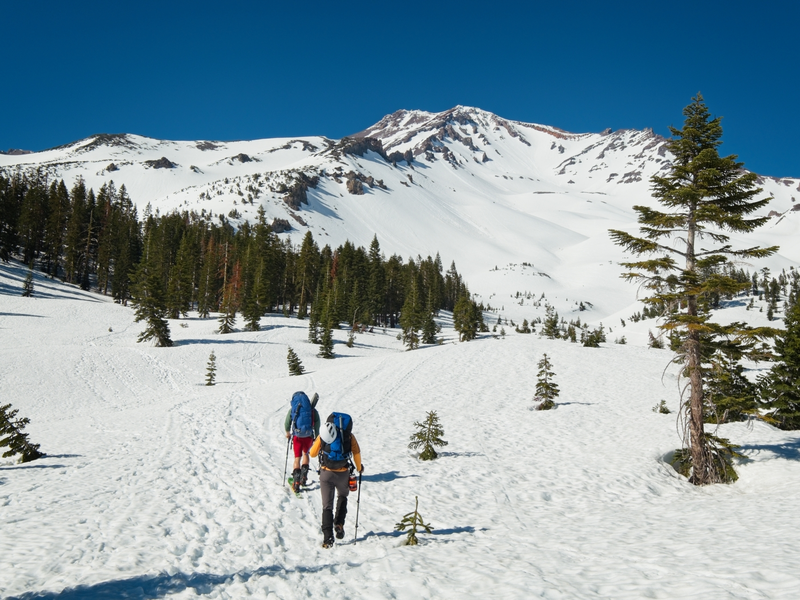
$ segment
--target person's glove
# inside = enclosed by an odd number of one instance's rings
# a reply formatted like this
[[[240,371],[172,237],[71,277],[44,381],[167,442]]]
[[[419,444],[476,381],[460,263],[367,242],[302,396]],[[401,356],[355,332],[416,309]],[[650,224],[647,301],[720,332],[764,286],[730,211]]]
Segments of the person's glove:
[[[359,473],[363,473],[364,469],[364,465],[365,464],[361,463],[361,469],[360,467]]]

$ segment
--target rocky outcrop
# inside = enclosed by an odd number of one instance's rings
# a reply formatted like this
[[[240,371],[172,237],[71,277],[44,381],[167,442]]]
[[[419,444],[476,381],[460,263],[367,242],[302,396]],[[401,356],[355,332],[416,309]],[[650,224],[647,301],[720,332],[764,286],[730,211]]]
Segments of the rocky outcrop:
[[[409,149],[404,152],[395,151],[387,155],[386,158],[387,162],[389,162],[394,166],[396,166],[397,162],[404,161],[410,166],[413,161],[414,155],[413,150]]]
[[[282,233],[288,231],[292,229],[292,227],[288,220],[284,219],[275,218],[271,224],[271,228],[274,233]]]
[[[286,190],[283,200],[288,206],[294,210],[299,210],[302,204],[308,204],[307,195],[308,189],[313,189],[318,185],[319,179],[318,175],[309,176],[304,173],[300,172],[290,186]]]
[[[76,152],[86,152],[102,146],[131,148],[132,149],[137,147],[135,143],[131,140],[127,134],[97,134],[88,139],[87,143],[81,145]]]
[[[305,140],[293,139],[288,142],[282,146],[269,150],[269,154],[281,150],[289,150],[293,148],[294,144],[302,144],[302,150],[308,152],[316,152],[319,150],[318,147]]]
[[[367,176],[361,173],[350,171],[344,176],[346,179],[346,186],[349,193],[355,195],[364,195],[364,183],[370,188],[377,187],[386,191],[387,187],[382,180],[377,180],[372,176]],[[337,181],[341,181],[339,178]]]
[[[144,165],[150,168],[157,169],[175,169],[178,165],[172,162],[165,157],[159,158],[161,159],[144,161]]]
[[[353,195],[364,195],[364,190],[362,182],[356,177],[348,177],[346,185],[348,192]],[[351,172],[353,175],[355,174]]]

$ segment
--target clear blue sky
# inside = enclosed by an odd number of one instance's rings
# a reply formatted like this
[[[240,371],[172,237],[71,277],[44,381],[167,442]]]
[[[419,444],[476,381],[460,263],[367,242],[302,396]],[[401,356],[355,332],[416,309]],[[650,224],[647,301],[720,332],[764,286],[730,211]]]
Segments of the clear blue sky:
[[[667,125],[682,125],[681,109],[701,90],[713,115],[724,117],[723,154],[738,154],[746,167],[764,175],[800,177],[800,45],[800,8],[797,2],[727,0],[651,2],[428,1],[261,2],[151,1],[87,1],[0,0],[4,60],[0,90],[0,148],[45,149],[99,133],[134,133],[165,139],[206,139],[223,140],[312,135],[337,138],[365,129],[386,114],[402,108],[441,111],[459,104],[479,107],[510,119],[553,125],[574,132],[599,132],[606,128],[649,128],[668,136]]]

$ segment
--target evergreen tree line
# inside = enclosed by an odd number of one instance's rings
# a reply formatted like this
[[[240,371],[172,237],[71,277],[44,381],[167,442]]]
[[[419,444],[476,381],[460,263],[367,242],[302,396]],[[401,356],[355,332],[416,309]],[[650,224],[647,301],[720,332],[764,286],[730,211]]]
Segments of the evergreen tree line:
[[[800,293],[800,271],[791,266],[788,274],[784,268],[777,277],[770,277],[770,271],[767,267],[753,273],[729,264],[722,265],[708,265],[699,273],[704,281],[714,277],[721,276],[744,288],[735,292],[710,291],[699,298],[705,308],[712,309],[720,308],[722,300],[732,300],[743,295],[752,295],[748,309],[753,309],[755,297],[767,303],[767,319],[773,320],[778,309],[778,301],[784,301],[784,312],[788,313]],[[676,313],[684,307],[679,300],[668,304],[660,301],[647,303],[641,312],[634,313],[630,318],[631,322],[662,317],[670,313]],[[674,291],[677,284],[676,280],[664,282],[665,289]]]
[[[212,312],[221,313],[220,333],[232,331],[238,313],[246,330],[258,330],[260,316],[277,311],[303,319],[311,314],[313,325],[322,329],[348,323],[351,327],[364,326],[396,327],[403,322],[404,330],[417,331],[420,340],[429,343],[436,337],[432,316],[441,309],[453,311],[464,340],[475,336],[482,318],[453,262],[445,273],[439,256],[404,260],[399,255],[383,256],[376,236],[368,249],[347,242],[334,250],[327,245],[320,249],[309,231],[298,248],[272,231],[261,208],[257,220],[235,229],[222,214],[215,219],[205,213],[177,212],[161,215],[147,206],[141,221],[124,185],[104,184],[96,194],[80,178],[69,191],[63,181],[49,182],[41,172],[31,175],[0,176],[0,260],[16,257],[28,264],[34,263],[49,276],[112,296],[120,304],[135,303],[138,319],[149,323],[140,340],[155,339],[158,345],[170,345],[166,319],[176,319],[195,309],[204,319]]]
[[[66,282],[80,285],[84,290],[94,286],[101,294],[111,294],[124,304],[130,296],[130,272],[141,255],[141,236],[136,210],[123,184],[118,190],[112,182],[103,185],[96,195],[80,178],[69,191],[63,180],[49,183],[41,171],[31,175],[17,174],[9,178],[0,175],[0,260],[8,261],[14,255],[27,264],[37,261],[42,271]],[[120,274],[112,279],[112,273]]]

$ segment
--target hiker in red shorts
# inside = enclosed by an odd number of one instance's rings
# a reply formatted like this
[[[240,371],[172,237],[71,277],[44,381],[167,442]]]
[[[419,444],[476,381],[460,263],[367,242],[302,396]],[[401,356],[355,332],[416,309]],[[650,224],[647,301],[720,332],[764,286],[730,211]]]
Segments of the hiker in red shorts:
[[[294,451],[294,457],[292,480],[292,485],[295,492],[299,491],[301,486],[306,486],[310,459],[309,452],[315,439],[319,435],[320,419],[319,414],[315,407],[318,400],[318,394],[314,394],[313,400],[310,401],[304,392],[300,391],[293,395],[291,406],[285,421],[285,434],[288,439],[293,434],[292,444]]]

